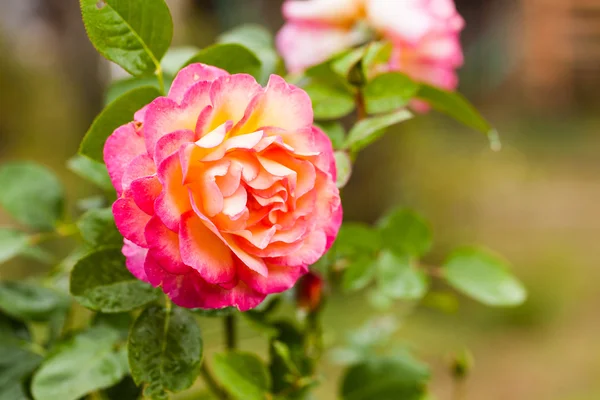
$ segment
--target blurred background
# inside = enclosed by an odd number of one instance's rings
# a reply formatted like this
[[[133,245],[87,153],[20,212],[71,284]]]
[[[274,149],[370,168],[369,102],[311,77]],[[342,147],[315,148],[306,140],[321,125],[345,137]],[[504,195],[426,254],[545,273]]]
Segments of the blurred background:
[[[467,399],[530,399],[593,400],[600,396],[600,97],[600,0],[456,0],[457,8],[467,22],[462,38],[465,54],[460,89],[499,130],[504,146],[500,153],[490,151],[485,137],[439,115],[426,115],[403,124],[359,155],[352,180],[343,193],[346,219],[372,222],[397,204],[415,208],[432,222],[436,245],[426,261],[439,264],[452,248],[462,244],[484,244],[506,256],[530,291],[527,304],[515,309],[490,309],[460,297],[456,311],[446,313],[421,304],[393,336],[400,343],[408,343],[434,367],[433,392],[440,400],[450,399],[451,379],[448,367],[449,355],[468,346],[475,358],[475,368],[467,383]],[[65,168],[64,161],[73,155],[90,123],[102,107],[112,68],[94,51],[85,34],[76,0],[0,0],[0,162],[27,158],[48,165],[64,180],[75,211],[75,200],[94,193],[94,189]],[[175,21],[174,45],[207,46],[222,32],[242,23],[261,23],[274,32],[281,27],[280,0],[170,0],[169,4]],[[325,327],[331,345],[343,342],[344,330],[358,327],[374,312],[362,296],[333,295],[326,310]],[[318,393],[320,399],[333,399],[340,367],[328,361],[323,369],[325,379]],[[1,272],[4,279],[22,277],[44,271],[44,266],[16,260]],[[219,347],[220,331],[207,322],[208,347]],[[241,345],[250,349],[265,341],[255,334],[245,331]],[[11,224],[9,218],[0,211],[0,225]]]

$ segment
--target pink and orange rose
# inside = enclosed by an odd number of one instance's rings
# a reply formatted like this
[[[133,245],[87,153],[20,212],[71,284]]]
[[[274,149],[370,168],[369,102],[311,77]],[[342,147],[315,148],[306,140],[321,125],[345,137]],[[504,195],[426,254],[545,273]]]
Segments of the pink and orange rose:
[[[173,83],[167,97],[159,97],[136,113],[133,121],[116,129],[104,146],[104,158],[118,197],[113,207],[116,225],[125,238],[123,250],[129,270],[138,278],[160,288],[177,304],[184,307],[217,308],[232,306],[245,310],[255,307],[269,294],[283,291],[291,287],[331,245],[341,224],[342,212],[338,190],[335,185],[336,172],[331,143],[325,134],[313,125],[313,114],[310,99],[304,91],[273,75],[264,89],[252,77],[244,74],[231,75],[221,69],[194,63],[180,71]]]
[[[310,66],[324,61],[335,54],[356,45],[364,43],[374,38],[387,40],[393,44],[393,53],[388,66],[383,70],[402,71],[418,81],[434,85],[446,89],[455,89],[458,84],[456,69],[462,65],[463,58],[459,35],[465,23],[457,12],[453,0],[287,0],[283,6],[283,13],[287,22],[277,35],[277,45],[290,72],[300,72]]]

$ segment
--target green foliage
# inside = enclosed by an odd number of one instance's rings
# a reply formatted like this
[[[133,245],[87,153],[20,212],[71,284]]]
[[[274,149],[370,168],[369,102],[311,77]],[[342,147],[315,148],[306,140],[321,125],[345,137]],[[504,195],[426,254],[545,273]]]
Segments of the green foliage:
[[[70,279],[70,291],[80,304],[93,310],[110,313],[129,311],[140,307],[158,299],[158,293],[152,286],[135,278],[125,267],[125,259],[120,248],[104,248],[95,251],[80,259],[73,268]]]
[[[351,261],[344,271],[342,281],[342,288],[348,292],[361,290],[370,284],[375,277],[376,267],[371,256],[365,254],[357,255],[357,258]]]
[[[86,244],[93,248],[104,246],[118,246],[123,244],[123,238],[117,229],[114,220],[111,208],[105,208],[101,209],[92,209],[83,214],[77,223],[77,226]]]
[[[337,188],[342,188],[346,185],[350,178],[352,171],[352,162],[347,152],[343,151],[334,151],[334,157],[337,171],[336,184]]]
[[[464,248],[454,251],[443,265],[442,272],[448,283],[461,292],[489,306],[515,306],[524,302],[526,298],[526,291],[522,284],[510,273],[508,263],[500,257],[487,250],[472,248]]]
[[[48,358],[44,360],[39,370],[35,373],[32,383],[32,392],[35,400],[76,400],[86,394],[102,388],[110,387],[120,381],[127,373],[127,362],[126,347],[118,347],[119,333],[106,327],[94,327],[80,333],[64,343],[60,344]]]
[[[135,322],[130,332],[128,345],[129,361],[132,375],[137,385],[147,384],[144,395],[156,399],[166,398],[166,390],[175,392],[183,390],[191,386],[199,373],[203,351],[203,343],[201,333],[193,315],[187,310],[177,307],[167,308],[151,305],[142,312]]]
[[[377,277],[378,287],[382,294],[394,299],[406,299],[410,300],[419,299],[424,296],[427,289],[427,278],[424,272],[416,267],[408,256],[398,256],[389,250],[385,250],[380,253],[377,262]]]
[[[379,64],[386,63],[389,59],[391,55],[392,49],[392,44],[388,42],[371,42],[367,47],[362,60],[363,73],[365,77],[369,77],[372,73],[373,68]]]
[[[22,252],[28,247],[29,239],[28,235],[23,232],[9,228],[0,227],[0,264],[16,256]]]
[[[268,373],[267,368],[263,361],[254,354],[240,351],[234,351],[215,355],[213,362],[214,373],[225,389],[237,399],[242,400],[266,400],[271,386],[270,377]]]
[[[65,295],[57,291],[32,283],[17,281],[4,281],[0,283],[0,310],[17,319],[22,320],[46,321],[54,317],[58,313],[66,311],[70,303],[69,298]]]
[[[169,47],[173,32],[173,24],[169,10],[164,0],[80,0],[82,14],[87,33],[94,47],[107,59],[118,64],[133,75],[140,75],[157,70],[160,66],[159,62]]]
[[[25,380],[35,369],[40,364],[42,357],[26,349],[19,343],[15,340],[10,340],[12,338],[0,337],[0,400],[26,400],[29,398],[26,393],[25,388]]]
[[[343,400],[370,400],[374,399],[381,400],[421,400],[426,391],[425,385],[429,379],[429,372],[426,366],[406,353],[392,357],[373,358],[351,367],[345,372],[340,389],[340,395]]]
[[[173,47],[168,50],[161,62],[161,66],[163,71],[166,75],[170,77],[174,77],[181,68],[186,65],[186,62],[192,57],[199,52],[198,48],[194,46],[184,46],[180,47]]]
[[[149,103],[157,97],[160,96],[160,92],[155,88],[150,86],[144,86],[130,90],[109,104],[95,119],[82,141],[80,146],[79,153],[92,159],[99,162],[103,162],[103,150],[106,140],[113,132],[118,127],[133,120],[134,113]]]
[[[314,124],[323,131],[328,136],[332,143],[333,149],[338,149],[342,148],[344,143],[346,134],[343,126],[340,122],[336,121],[320,121]]]
[[[497,132],[480,114],[471,104],[467,99],[459,93],[446,91],[426,84],[422,84],[417,94],[417,98],[424,100],[435,109],[446,114],[468,126],[481,132],[487,135],[492,149],[497,151],[501,149],[501,144]]]
[[[156,89],[159,94],[161,91],[160,82],[156,76],[152,75],[153,76],[132,77],[116,80],[110,83],[105,93],[104,104],[106,106],[110,104],[114,101],[128,92],[134,89],[145,87],[152,87]],[[168,91],[173,79],[173,76],[165,76],[165,91]]]
[[[322,119],[327,120],[340,118],[348,114],[354,110],[355,106],[354,98],[353,94],[340,88],[324,84],[318,81],[315,81],[303,87],[310,97],[312,102],[314,115],[315,119]]]
[[[63,215],[64,199],[64,190],[60,182],[55,175],[42,166],[32,162],[14,162],[4,164],[0,169],[0,206],[18,221],[32,228],[40,230],[53,230]]]
[[[352,256],[360,254],[372,254],[378,251],[382,245],[382,239],[379,232],[367,224],[355,222],[345,222],[341,227],[335,243],[335,252],[340,256]]]
[[[414,257],[420,257],[427,253],[431,247],[432,243],[432,235],[431,230],[427,222],[420,216],[411,210],[405,209],[400,209],[390,214],[382,220],[379,227],[383,240],[384,246],[401,256],[406,255]]]
[[[237,43],[224,43],[213,45],[202,50],[187,61],[186,65],[194,63],[203,63],[221,68],[232,74],[241,73],[246,73],[251,75],[260,80],[262,64],[260,59],[249,49]]]
[[[412,118],[413,116],[409,111],[402,109],[391,113],[368,118],[361,120],[352,127],[346,139],[344,148],[357,152],[373,142],[383,135],[388,127]]]
[[[70,170],[85,179],[93,183],[102,189],[108,191],[112,191],[113,187],[105,165],[101,163],[86,157],[79,155],[77,155],[68,160],[67,165]]]
[[[376,76],[375,78],[367,83],[363,90],[367,114],[374,114],[390,112],[407,105],[419,89],[419,85],[407,76],[407,75],[395,72],[391,72]]]

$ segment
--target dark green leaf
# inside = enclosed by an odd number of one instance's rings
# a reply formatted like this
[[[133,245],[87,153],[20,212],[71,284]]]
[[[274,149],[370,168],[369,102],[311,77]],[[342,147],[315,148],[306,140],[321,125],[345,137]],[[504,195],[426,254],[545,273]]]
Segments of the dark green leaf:
[[[235,352],[229,352],[215,355],[213,363],[214,374],[226,390],[240,400],[266,400],[271,385],[270,378],[266,366],[260,358],[251,353],[237,351]]]
[[[406,75],[395,72],[382,74],[377,76],[364,87],[363,92],[367,113],[374,114],[390,112],[407,105],[411,98],[415,95],[420,86]]]
[[[77,225],[84,240],[87,244],[93,247],[99,247],[105,245],[111,245],[118,246],[123,244],[123,238],[119,231],[117,230],[111,208],[105,208],[103,209],[92,209],[83,214],[77,223]]]
[[[81,177],[93,183],[104,190],[112,191],[113,187],[105,165],[84,156],[77,155],[68,160],[67,165],[69,169]]]
[[[474,248],[464,248],[453,252],[445,263],[442,269],[444,275],[450,285],[467,295],[489,306],[515,306],[524,302],[526,298],[526,290],[519,280],[510,273],[508,262],[497,255],[487,250]]]
[[[27,248],[29,240],[28,235],[23,232],[10,228],[0,227],[0,264],[18,255]]]
[[[203,63],[221,68],[232,74],[241,73],[246,73],[260,79],[261,69],[261,61],[254,53],[247,48],[237,43],[226,43],[222,44],[216,44],[202,50],[186,62],[187,66],[192,63]]]
[[[347,152],[343,151],[334,151],[334,157],[337,171],[336,184],[337,188],[342,188],[346,185],[350,178],[352,171],[352,162]]]
[[[122,379],[127,373],[127,356],[125,347],[118,348],[119,333],[109,328],[97,326],[78,334],[58,347],[42,364],[41,368],[35,373],[32,383],[32,392],[35,400],[76,400],[88,393],[114,385]]]
[[[340,390],[340,394],[343,400],[421,400],[426,391],[425,386],[429,378],[428,367],[406,354],[405,356],[374,358],[354,366],[347,370],[344,376]]]
[[[429,104],[435,109],[446,114],[462,123],[487,135],[491,146],[492,150],[497,151],[501,149],[501,143],[497,132],[480,114],[471,103],[458,92],[450,92],[428,85],[422,84],[416,96]]]
[[[310,97],[313,105],[314,117],[317,119],[338,119],[352,112],[355,106],[354,98],[352,93],[333,87],[317,81],[313,81],[304,88]]]
[[[41,230],[52,230],[63,214],[64,196],[64,190],[60,182],[55,175],[42,166],[32,162],[15,162],[4,164],[0,169],[0,206],[20,222],[33,228]]]
[[[122,380],[115,385],[108,388],[103,391],[103,399],[110,400],[131,400],[140,399],[142,394],[142,388],[136,385],[133,379],[129,376],[125,376]]]
[[[95,119],[82,141],[80,146],[79,153],[99,162],[103,162],[103,150],[106,140],[113,132],[118,127],[133,120],[134,113],[143,107],[160,95],[160,93],[156,88],[149,86],[143,86],[129,91],[109,104]]]
[[[8,340],[18,340],[29,341],[31,337],[29,330],[26,324],[22,321],[17,320],[6,314],[0,311],[0,343],[4,342]]]
[[[0,282],[0,309],[12,316],[21,320],[28,320],[45,321],[50,319],[58,312],[65,311],[69,306],[70,302],[67,296],[54,290],[31,283],[12,281]]]
[[[344,271],[342,282],[342,287],[345,291],[349,292],[361,290],[369,284],[374,278],[376,270],[376,266],[371,257],[366,254],[361,254],[348,265]]]
[[[399,256],[406,255],[414,257],[418,257],[422,256],[430,250],[432,243],[432,234],[428,223],[419,215],[412,210],[404,209],[400,209],[390,214],[384,218],[379,225],[380,232],[383,239],[384,246],[393,251]]]
[[[110,314],[100,313],[96,313],[92,320],[92,325],[95,326],[107,327],[119,333],[122,339],[127,339],[130,328],[133,321],[132,316],[128,313],[116,313]]]
[[[218,309],[202,309],[198,308],[189,310],[200,316],[207,317],[223,317],[234,314],[238,310],[234,307],[226,307]]]
[[[406,121],[414,116],[408,110],[399,110],[391,113],[364,119],[353,126],[348,135],[344,148],[350,148],[355,152],[360,150],[380,137],[385,133],[385,129],[400,122]]]
[[[336,121],[320,121],[314,124],[319,128],[324,131],[331,141],[334,149],[342,148],[345,140],[345,131],[343,126],[340,122]]]
[[[17,342],[1,338],[0,343],[0,400],[27,400],[28,398],[24,389],[24,379],[38,366],[42,359],[42,357],[22,348]]]
[[[173,33],[173,24],[169,10],[164,0],[80,0],[81,11],[88,36],[96,49],[109,60],[118,64],[133,75],[141,75],[145,73],[152,72],[159,68],[159,61],[163,56],[170,45]]]
[[[368,253],[372,254],[380,249],[381,249],[382,243],[379,232],[367,224],[356,222],[344,222],[335,241],[335,253],[339,256],[352,256],[363,253]]]
[[[405,299],[414,300],[423,297],[427,289],[427,278],[423,271],[416,268],[413,264],[408,256],[398,256],[388,250],[384,250],[380,254],[377,261],[377,275],[378,287],[385,295],[395,299]]]
[[[70,290],[72,295],[84,306],[94,310],[109,313],[123,312],[133,310],[158,299],[158,292],[150,285],[135,278],[127,269],[125,265],[125,259],[120,248],[105,248],[93,252],[80,259],[73,268],[70,279]]]
[[[129,363],[134,380],[138,385],[147,384],[144,394],[153,398],[162,398],[166,390],[175,392],[183,390],[191,386],[199,374],[202,359],[203,345],[200,329],[197,324],[193,315],[188,311],[178,307],[174,307],[168,310],[158,306],[150,306],[145,309],[134,323],[129,338],[128,348],[129,354]]]

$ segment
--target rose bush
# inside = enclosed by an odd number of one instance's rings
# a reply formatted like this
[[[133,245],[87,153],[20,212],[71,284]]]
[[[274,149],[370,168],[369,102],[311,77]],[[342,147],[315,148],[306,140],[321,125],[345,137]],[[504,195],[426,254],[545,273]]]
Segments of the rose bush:
[[[400,1],[378,0],[287,0],[283,6],[283,13],[287,22],[277,35],[277,45],[290,72],[300,72],[309,67],[324,61],[333,55],[350,47],[370,41],[375,37],[387,40],[393,45],[392,55],[387,65],[379,68],[377,72],[394,71],[404,72],[416,80],[446,89],[456,89],[458,82],[455,70],[462,65],[463,57],[459,37],[460,32],[464,26],[464,21],[458,13],[452,0],[406,0]]]
[[[331,245],[343,220],[338,190],[335,185],[336,171],[330,139],[313,124],[313,114],[310,100],[304,91],[286,83],[280,76],[272,75],[264,89],[248,74],[230,74],[218,68],[201,64],[193,64],[179,71],[166,97],[159,97],[135,114],[134,121],[117,128],[105,143],[104,156],[111,180],[119,196],[113,206],[116,225],[125,238],[123,249],[129,270],[138,278],[160,287],[178,305],[191,308],[217,308],[232,306],[245,310],[255,307],[269,294],[287,290]]]

